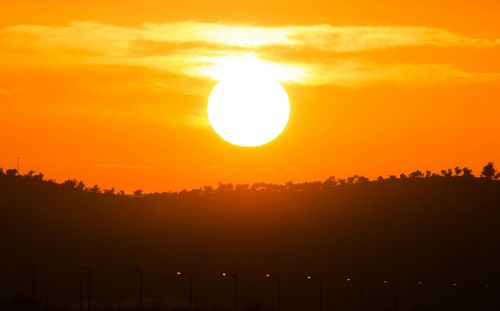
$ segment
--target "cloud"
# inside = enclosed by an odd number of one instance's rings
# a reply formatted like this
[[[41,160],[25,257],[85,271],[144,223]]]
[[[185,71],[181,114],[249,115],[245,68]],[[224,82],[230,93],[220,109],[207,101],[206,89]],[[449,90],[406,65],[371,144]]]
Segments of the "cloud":
[[[191,22],[156,24],[144,24],[139,27],[116,26],[92,22],[73,22],[63,26],[20,25],[8,27],[1,31],[2,36],[13,34],[19,35],[21,42],[26,43],[30,40],[34,44],[50,45],[69,48],[77,46],[108,53],[113,52],[117,54],[130,47],[136,41],[177,44],[200,43],[230,47],[253,48],[272,46],[316,48],[338,52],[347,52],[420,45],[451,46],[494,46],[500,44],[500,40],[493,40],[470,38],[437,28],[410,26],[336,26],[325,24],[318,25],[266,27],[247,25],[218,24]]]
[[[426,64],[422,65],[402,63],[386,64],[382,65],[356,59],[345,59],[340,61],[330,63],[328,66],[318,66],[310,70],[310,75],[304,80],[304,84],[313,86],[320,85],[333,85],[347,87],[359,87],[367,84],[382,83],[405,84],[420,85],[434,83],[438,83],[451,78],[458,79],[470,79],[476,76],[475,74],[460,70],[451,65],[433,64]]]
[[[4,88],[0,88],[0,95],[8,95],[14,93],[18,91],[17,89],[10,89]]]
[[[240,168],[223,166],[217,165],[208,165],[203,167],[205,170],[216,171],[226,171],[237,172],[241,170]]]
[[[197,79],[219,79],[230,70],[238,70],[241,63],[253,68],[258,65],[275,75],[278,80],[303,85],[324,85],[357,86],[380,82],[411,83],[427,83],[448,78],[471,79],[477,76],[499,78],[497,73],[473,73],[458,69],[457,64],[414,64],[395,61],[391,63],[378,63],[370,60],[364,53],[371,51],[420,46],[471,48],[491,48],[500,46],[500,40],[471,38],[438,28],[407,26],[337,26],[325,24],[317,25],[294,25],[274,27],[192,22],[146,24],[136,27],[119,26],[92,22],[74,22],[61,26],[20,25],[0,29],[0,67],[15,64],[22,66],[43,66],[114,65],[141,66]],[[291,58],[279,57],[293,50],[298,57]],[[307,57],[316,50],[323,56],[318,58]]]
[[[496,46],[500,44],[500,40],[495,40],[475,39],[462,36],[442,29],[425,27],[393,26],[366,26],[358,27],[323,25],[291,27],[292,31],[289,37],[295,40],[295,45],[305,47],[313,47],[317,49],[338,52],[354,52],[412,46],[428,45],[432,46],[447,47],[456,46],[481,47]]]
[[[124,164],[114,163],[100,163],[102,164],[97,164],[93,166],[98,168],[113,169],[124,169],[143,170],[148,170],[153,168],[151,166],[135,165]]]

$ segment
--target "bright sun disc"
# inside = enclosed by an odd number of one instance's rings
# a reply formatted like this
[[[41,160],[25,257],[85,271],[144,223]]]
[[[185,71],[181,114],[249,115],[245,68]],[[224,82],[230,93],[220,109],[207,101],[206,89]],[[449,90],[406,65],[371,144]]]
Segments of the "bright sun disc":
[[[274,140],[285,128],[288,121],[290,110],[289,100],[286,92],[279,82],[265,77],[229,77],[217,83],[210,95],[208,105],[208,119],[214,131],[226,141],[235,145],[248,147],[259,146]]]

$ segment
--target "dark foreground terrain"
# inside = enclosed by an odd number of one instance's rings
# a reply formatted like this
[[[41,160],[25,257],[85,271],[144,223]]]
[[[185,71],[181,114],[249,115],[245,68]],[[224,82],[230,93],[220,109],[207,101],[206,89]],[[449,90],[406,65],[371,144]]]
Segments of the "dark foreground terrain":
[[[87,308],[88,275],[76,266],[92,269],[92,308],[134,307],[139,304],[139,274],[127,269],[134,268],[144,272],[144,308],[155,305],[157,310],[173,310],[188,306],[188,278],[176,276],[176,270],[193,274],[193,301],[196,308],[204,310],[234,310],[234,284],[232,279],[221,277],[222,271],[238,275],[238,302],[240,310],[277,310],[277,284],[275,279],[265,277],[266,272],[280,276],[282,284],[282,310],[320,310],[319,280],[306,280],[307,275],[321,277],[323,286],[323,310],[452,310],[497,310],[500,291],[500,181],[489,175],[480,178],[458,169],[437,174],[419,172],[373,181],[357,176],[345,180],[329,179],[323,182],[279,185],[260,184],[235,186],[230,185],[173,193],[127,195],[84,185],[73,180],[61,184],[44,180],[42,175],[32,173],[22,176],[14,170],[0,171],[0,310],[22,310],[79,308],[81,283],[82,305]],[[33,293],[32,273],[35,271],[35,302],[29,300]],[[359,293],[358,281],[362,281],[361,306]]]

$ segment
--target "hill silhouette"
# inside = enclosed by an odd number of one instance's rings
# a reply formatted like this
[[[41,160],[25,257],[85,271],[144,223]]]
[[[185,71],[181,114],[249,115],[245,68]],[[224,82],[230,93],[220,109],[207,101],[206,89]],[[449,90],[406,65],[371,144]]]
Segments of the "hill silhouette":
[[[193,274],[193,297],[197,308],[211,310],[233,309],[232,282],[221,277],[221,271],[237,274],[239,278],[239,308],[243,310],[276,310],[276,291],[274,282],[264,277],[267,272],[282,278],[282,310],[318,310],[318,284],[304,277],[311,274],[323,279],[323,310],[356,310],[360,307],[356,284],[346,282],[346,277],[363,281],[362,310],[394,310],[393,289],[384,280],[398,285],[400,310],[423,310],[432,306],[440,310],[492,310],[497,307],[498,288],[500,279],[500,178],[492,163],[486,165],[480,177],[476,177],[466,168],[445,169],[439,174],[419,171],[373,180],[357,175],[343,180],[332,177],[322,182],[239,185],[224,184],[181,192],[145,194],[139,190],[132,194],[90,187],[73,180],[61,183],[45,180],[41,174],[18,175],[16,170],[0,170],[0,295],[6,307],[12,297],[25,298],[31,295],[31,271],[25,265],[36,267],[36,299],[49,304],[76,308],[79,300],[79,281],[87,282],[86,275],[75,266],[89,267],[93,274],[93,298],[95,306],[135,305],[138,299],[139,277],[127,270],[132,268],[144,271],[145,304],[168,304],[171,308],[187,306],[186,280],[175,275],[176,270]],[[430,299],[426,285],[431,283],[434,293]]]

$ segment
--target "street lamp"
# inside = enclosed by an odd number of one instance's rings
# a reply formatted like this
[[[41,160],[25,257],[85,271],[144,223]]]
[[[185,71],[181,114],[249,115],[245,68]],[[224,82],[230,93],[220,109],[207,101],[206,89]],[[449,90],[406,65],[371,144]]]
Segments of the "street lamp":
[[[179,276],[183,276],[188,278],[188,286],[189,304],[189,308],[191,311],[192,307],[192,275],[187,273],[180,272],[176,272],[176,275]]]
[[[92,284],[91,279],[92,281],[92,270],[86,267],[81,266],[77,266],[76,269],[80,270],[87,273],[88,275],[88,310],[90,311],[91,309],[91,300]]]
[[[36,267],[27,265],[20,265],[23,267],[31,271],[32,275],[32,296],[33,300],[36,300]]]
[[[79,311],[83,311],[83,280],[81,277],[79,280]]]
[[[468,287],[466,282],[465,281],[462,285],[462,286],[463,310],[466,311],[467,309],[467,303]],[[450,285],[455,288],[459,287],[459,284],[455,282],[454,282]]]
[[[357,283],[358,287],[358,303],[359,311],[362,311],[363,292],[363,288],[362,283],[360,280],[354,280],[350,277],[347,277],[345,281],[352,284]]]
[[[491,290],[495,290],[496,289],[495,295],[496,297],[496,304],[497,310],[500,310],[500,285],[499,287],[498,283],[492,285],[492,284],[487,283],[486,285],[485,283],[485,287],[491,289]]]
[[[428,301],[430,309],[433,309],[434,301],[433,303],[434,297],[434,287],[433,282],[427,282],[419,281],[418,284],[420,286],[427,286],[428,288],[428,297],[429,301]]]
[[[281,278],[278,276],[271,274],[266,274],[266,277],[269,278],[274,278],[277,282],[277,310],[280,311],[281,309]]]
[[[394,300],[395,310],[398,311],[399,309],[399,287],[397,283],[387,280],[386,279],[383,283],[387,285],[392,286],[394,289]]]
[[[323,307],[323,282],[322,278],[309,275],[309,276],[305,277],[309,280],[314,280],[318,281],[319,285],[319,311],[322,311]]]
[[[238,276],[233,274],[227,273],[222,273],[221,275],[224,277],[232,278],[234,281],[234,310],[237,311],[238,309]]]
[[[132,268],[128,269],[128,270],[134,273],[137,273],[140,277],[140,308],[143,309],[143,291],[144,279],[144,275],[143,271],[136,269],[130,269]]]

